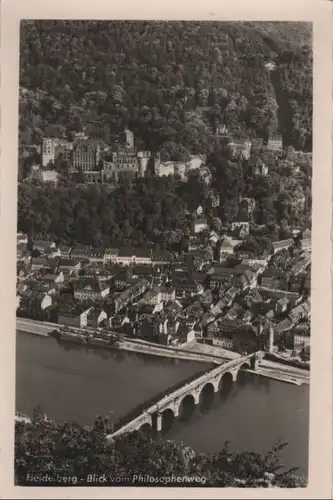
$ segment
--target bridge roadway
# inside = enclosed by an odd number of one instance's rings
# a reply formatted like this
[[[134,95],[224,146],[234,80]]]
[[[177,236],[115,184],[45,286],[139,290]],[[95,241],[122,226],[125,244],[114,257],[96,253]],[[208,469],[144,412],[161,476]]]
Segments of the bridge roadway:
[[[238,373],[241,369],[249,369],[256,370],[263,353],[259,351],[221,364],[196,377],[190,381],[186,382],[182,386],[163,396],[158,400],[150,404],[147,408],[140,410],[131,412],[132,416],[129,421],[125,423],[118,429],[107,437],[110,439],[121,434],[138,430],[144,426],[154,427],[156,421],[156,431],[162,431],[162,421],[164,412],[171,411],[175,418],[179,416],[183,400],[189,395],[195,404],[199,403],[201,393],[207,385],[211,385],[215,393],[221,389],[221,385],[226,378],[230,381],[236,381]],[[140,413],[136,417],[135,413]]]

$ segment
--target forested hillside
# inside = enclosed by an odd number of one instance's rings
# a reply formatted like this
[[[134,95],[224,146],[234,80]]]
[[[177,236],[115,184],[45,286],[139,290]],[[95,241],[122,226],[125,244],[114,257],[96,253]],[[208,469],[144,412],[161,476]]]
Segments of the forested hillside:
[[[233,134],[265,137],[275,132],[282,132],[285,146],[291,144],[297,149],[311,150],[312,136],[312,74],[311,29],[303,24],[293,23],[150,22],[96,21],[89,22],[27,21],[21,25],[20,108],[20,144],[37,143],[42,136],[68,136],[85,126],[88,135],[100,137],[110,143],[127,124],[134,132],[139,145],[155,150],[170,141],[193,153],[210,153],[212,146],[211,134],[224,123]],[[270,72],[264,66],[269,62],[274,62],[277,70]]]

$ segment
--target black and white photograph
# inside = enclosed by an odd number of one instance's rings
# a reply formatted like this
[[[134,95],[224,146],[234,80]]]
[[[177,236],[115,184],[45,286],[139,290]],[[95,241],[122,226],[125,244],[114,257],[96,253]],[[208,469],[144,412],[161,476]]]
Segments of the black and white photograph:
[[[308,21],[285,21],[85,19],[73,19],[21,19],[19,29],[16,249],[15,424],[13,443],[14,485],[20,487],[72,487],[103,487],[150,488],[307,488],[309,479],[310,385],[313,358],[312,293],[314,93],[314,25]]]

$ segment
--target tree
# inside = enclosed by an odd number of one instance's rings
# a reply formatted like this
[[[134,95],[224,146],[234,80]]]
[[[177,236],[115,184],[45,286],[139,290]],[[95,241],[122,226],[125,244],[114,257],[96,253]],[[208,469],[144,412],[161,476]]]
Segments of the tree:
[[[120,436],[108,442],[106,435],[111,433],[113,426],[109,419],[98,416],[91,428],[85,428],[77,424],[71,423],[58,424],[43,417],[39,409],[35,411],[31,423],[15,422],[15,482],[19,485],[27,485],[27,477],[37,475],[41,476],[46,474],[50,477],[60,475],[82,478],[86,478],[88,474],[93,474],[124,478],[123,484],[128,486],[128,478],[134,474],[141,475],[167,476],[178,475],[194,475],[206,478],[203,486],[230,487],[266,487],[274,485],[280,487],[297,487],[306,485],[306,479],[294,475],[295,469],[284,471],[280,461],[279,453],[287,443],[279,443],[265,455],[259,453],[245,452],[231,453],[227,442],[220,453],[211,456],[196,453],[193,449],[171,441],[154,440],[153,436],[138,431]]]

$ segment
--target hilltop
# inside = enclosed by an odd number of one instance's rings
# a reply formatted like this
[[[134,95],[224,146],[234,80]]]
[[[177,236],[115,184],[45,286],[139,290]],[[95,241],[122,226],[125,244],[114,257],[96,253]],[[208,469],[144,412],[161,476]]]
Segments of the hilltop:
[[[85,21],[81,22],[59,21],[28,21],[21,25],[20,104],[20,144],[36,143],[44,136],[68,136],[85,128],[88,134],[112,142],[127,124],[135,133],[140,146],[156,150],[170,141],[194,153],[210,153],[212,146],[212,135],[224,124],[231,134],[265,137],[277,133],[282,133],[285,145],[309,151],[312,146],[312,74],[311,27],[305,23],[267,22],[191,22]],[[277,69],[273,72],[267,71],[266,64],[273,61]]]

